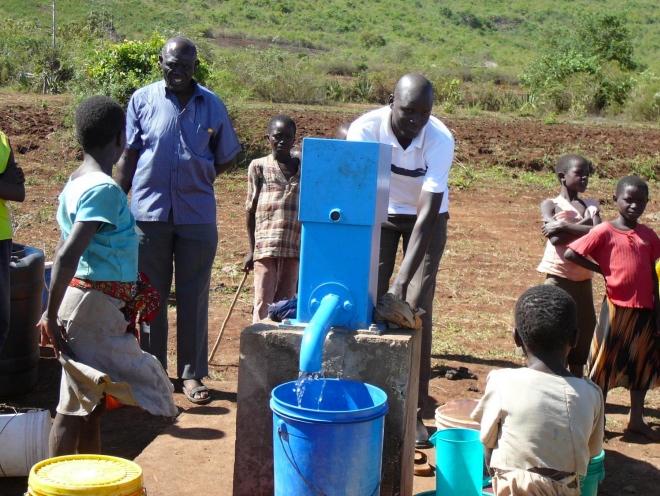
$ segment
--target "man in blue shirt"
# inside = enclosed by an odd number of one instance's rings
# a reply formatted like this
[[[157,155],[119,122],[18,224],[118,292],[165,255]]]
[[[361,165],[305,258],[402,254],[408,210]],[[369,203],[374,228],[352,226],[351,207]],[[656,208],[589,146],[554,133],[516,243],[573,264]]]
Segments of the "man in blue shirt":
[[[139,270],[147,274],[153,286],[161,292],[161,309],[151,325],[141,330],[141,344],[143,349],[155,355],[167,371],[167,301],[174,275],[176,290],[177,324],[177,377],[181,380],[184,394],[192,403],[203,404],[211,400],[208,390],[200,380],[208,374],[208,307],[211,270],[217,247],[216,206],[213,185],[216,176],[232,167],[241,148],[224,104],[217,96],[194,81],[193,74],[199,63],[195,45],[186,38],[176,37],[167,41],[159,57],[164,79],[135,91],[127,108],[127,143],[125,151],[117,166],[117,182],[126,193],[132,189],[131,210],[136,220],[136,229],[140,237],[139,256]]]

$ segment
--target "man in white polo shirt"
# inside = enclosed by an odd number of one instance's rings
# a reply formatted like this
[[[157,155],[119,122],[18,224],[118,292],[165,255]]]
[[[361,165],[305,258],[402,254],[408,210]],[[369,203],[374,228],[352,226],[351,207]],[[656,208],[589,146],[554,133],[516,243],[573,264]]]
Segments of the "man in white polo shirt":
[[[412,73],[404,76],[398,81],[394,93],[389,98],[389,105],[364,114],[351,124],[346,139],[356,141],[373,141],[393,146],[388,213],[388,221],[382,224],[379,266],[378,299],[388,292],[406,301],[412,306],[424,309],[422,332],[416,448],[430,447],[428,433],[421,417],[427,402],[431,369],[432,327],[432,310],[438,267],[446,244],[448,213],[448,177],[453,158],[454,142],[452,134],[442,122],[431,114],[433,103],[433,88],[428,79],[420,74]],[[389,281],[394,271],[398,243],[403,238],[404,259],[391,285]]]

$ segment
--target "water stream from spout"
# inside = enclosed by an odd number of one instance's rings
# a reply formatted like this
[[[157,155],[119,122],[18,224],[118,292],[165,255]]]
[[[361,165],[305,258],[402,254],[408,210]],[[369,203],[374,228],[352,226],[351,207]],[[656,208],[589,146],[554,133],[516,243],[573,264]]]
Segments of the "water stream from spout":
[[[305,400],[305,408],[310,408],[314,409],[314,401],[316,401],[316,410],[320,410],[323,397],[323,393],[326,382],[325,377],[322,371],[313,373],[311,373],[300,371],[298,379],[295,384],[294,390],[296,394],[299,408],[303,406],[303,400]],[[318,398],[310,396],[311,393],[315,395],[318,390]],[[320,381],[320,388],[313,386]]]

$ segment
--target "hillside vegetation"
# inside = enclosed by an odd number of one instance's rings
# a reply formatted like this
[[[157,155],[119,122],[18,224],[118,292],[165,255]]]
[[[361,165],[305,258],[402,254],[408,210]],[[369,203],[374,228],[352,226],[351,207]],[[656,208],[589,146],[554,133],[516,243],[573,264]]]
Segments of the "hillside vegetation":
[[[57,24],[56,47],[52,48],[52,5],[42,0],[2,0],[4,21],[0,24],[0,84],[16,85],[28,91],[58,92],[71,91],[84,95],[91,91],[104,91],[123,101],[135,86],[159,75],[150,68],[133,71],[131,64],[154,63],[153,45],[176,33],[195,39],[208,69],[206,83],[229,99],[242,100],[251,98],[276,102],[321,103],[336,101],[382,102],[399,75],[412,70],[424,72],[433,80],[438,101],[448,113],[461,106],[474,111],[511,111],[544,115],[568,112],[575,116],[590,114],[627,115],[636,119],[657,121],[660,116],[660,8],[657,0],[623,0],[613,3],[596,0],[553,1],[503,0],[327,0],[323,2],[312,0],[116,0],[56,1]],[[124,72],[116,62],[127,56],[127,49],[112,49],[112,44],[134,39],[128,59],[120,60]],[[95,83],[93,78],[113,74],[116,80]]]
[[[154,32],[165,34],[182,32],[192,37],[236,36],[318,49],[342,60],[362,60],[377,64],[405,62],[415,66],[433,64],[474,67],[489,61],[502,66],[520,70],[535,57],[537,44],[545,28],[569,25],[576,13],[596,13],[610,7],[627,14],[634,47],[640,61],[660,73],[660,4],[655,0],[621,0],[613,4],[599,0],[541,0],[534,2],[527,0],[328,0],[321,2],[314,0],[191,0],[184,2],[169,0],[113,0],[63,1],[55,2],[59,23],[80,19],[93,12],[110,14],[113,26],[122,37],[145,40]],[[49,31],[51,23],[50,3],[39,0],[3,0],[3,12],[11,18],[35,21]]]

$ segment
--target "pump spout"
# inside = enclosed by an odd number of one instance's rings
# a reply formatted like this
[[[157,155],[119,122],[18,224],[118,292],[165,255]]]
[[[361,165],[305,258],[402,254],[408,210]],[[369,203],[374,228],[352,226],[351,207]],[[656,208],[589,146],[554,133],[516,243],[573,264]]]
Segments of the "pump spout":
[[[300,356],[300,372],[313,373],[322,372],[322,357],[324,342],[329,331],[333,325],[341,305],[339,296],[334,294],[329,294],[323,297],[317,310],[312,317],[303,334]]]

